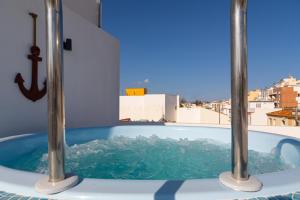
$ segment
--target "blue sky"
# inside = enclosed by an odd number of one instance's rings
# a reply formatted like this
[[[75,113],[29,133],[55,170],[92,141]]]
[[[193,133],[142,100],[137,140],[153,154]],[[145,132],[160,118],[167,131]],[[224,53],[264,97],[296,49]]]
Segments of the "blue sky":
[[[147,87],[151,93],[164,93],[179,94],[187,99],[197,99],[208,100],[230,98],[230,28],[229,24],[230,8],[230,0],[103,0],[103,25],[105,30],[119,39],[121,47],[121,94],[126,87]],[[262,88],[270,85],[276,81],[291,74],[300,79],[300,0],[248,0],[248,59],[249,89]]]

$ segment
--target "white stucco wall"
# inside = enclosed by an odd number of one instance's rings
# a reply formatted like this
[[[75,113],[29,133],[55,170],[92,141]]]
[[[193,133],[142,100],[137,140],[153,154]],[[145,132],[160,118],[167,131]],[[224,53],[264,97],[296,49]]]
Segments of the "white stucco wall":
[[[130,118],[132,121],[145,120],[144,115],[144,96],[130,96],[132,97],[126,96],[120,96],[120,107],[119,112],[120,112],[119,116],[121,120],[122,119]]]
[[[277,111],[281,109],[269,108],[256,108],[252,114],[248,116],[248,124],[251,125],[260,125],[258,126],[266,125],[264,126],[268,125],[268,118],[267,113]]]
[[[112,124],[118,122],[119,106],[119,42],[114,38],[66,7],[64,7],[64,37],[72,38],[73,42],[73,52],[65,51],[64,54],[65,67],[64,72],[66,111],[66,127],[77,127],[96,126]],[[47,104],[46,97],[34,103],[25,98],[20,92],[14,81],[16,75],[19,71],[25,80],[26,87],[30,86],[31,72],[31,61],[27,59],[32,43],[32,18],[28,15],[28,11],[37,13],[39,15],[38,22],[38,39],[37,43],[41,50],[41,56],[43,60],[39,65],[39,86],[42,87],[42,83],[46,77],[45,54],[45,32],[44,1],[36,0],[0,0],[0,24],[1,28],[0,47],[0,117],[0,137],[15,134],[21,134],[27,132],[43,131],[47,129]]]
[[[150,94],[152,95],[145,95],[144,98],[144,119],[146,119],[150,121],[158,121],[165,117],[165,95],[154,95]]]
[[[177,112],[177,122],[180,123],[200,123],[201,121],[200,113],[200,109],[196,108],[187,108],[183,107],[185,108],[179,108]]]
[[[63,0],[63,4],[69,8],[71,10],[81,16],[85,19],[91,23],[95,25],[98,25],[98,11],[97,0]]]
[[[201,123],[214,124],[218,124],[219,122],[219,113],[202,107],[195,107],[193,108],[179,108],[177,115],[177,122],[180,123]],[[230,120],[228,116],[221,113],[220,116],[220,124],[229,124],[230,122]]]
[[[275,107],[274,102],[270,101],[249,101],[248,105],[250,106],[247,106],[251,109],[274,109]]]
[[[178,96],[173,95],[157,94],[149,94],[144,96],[120,96],[120,119],[124,119],[129,118],[133,121],[145,121],[143,120],[152,121],[159,121],[163,118],[168,121],[172,122],[176,121],[176,113],[177,105],[179,104],[179,100]]]
[[[179,96],[177,95],[166,95],[165,98],[165,117],[167,121],[172,122],[176,122],[177,120],[177,111],[179,108],[179,102],[180,104]]]
[[[214,124],[218,124],[219,122],[219,115],[220,117],[220,124],[228,124],[230,123],[230,119],[227,115],[220,113],[220,114],[217,112],[200,107],[200,111],[201,121],[200,123],[206,123],[210,124],[210,123]]]

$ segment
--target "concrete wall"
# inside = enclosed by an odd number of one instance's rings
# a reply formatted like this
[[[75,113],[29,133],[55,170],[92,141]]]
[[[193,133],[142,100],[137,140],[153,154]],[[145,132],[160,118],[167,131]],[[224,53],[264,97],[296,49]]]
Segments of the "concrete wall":
[[[196,107],[194,108],[179,108],[177,116],[177,122],[180,123],[198,123],[215,124],[219,124],[219,113],[205,108],[200,107]],[[230,119],[228,116],[221,113],[220,116],[220,124],[228,124],[230,123]]]
[[[73,51],[64,51],[65,65],[64,71],[66,111],[66,127],[77,127],[96,126],[112,124],[118,122],[119,94],[119,42],[114,38],[66,7],[64,7],[64,37],[72,38],[73,42]],[[42,87],[42,83],[45,79],[46,75],[45,56],[45,26],[44,1],[36,0],[0,0],[0,23],[1,27],[0,48],[0,90],[1,94],[0,103],[0,137],[15,134],[19,134],[28,132],[43,131],[47,130],[47,102],[46,97],[34,103],[25,98],[20,92],[14,81],[16,75],[19,71],[24,78],[26,87],[30,86],[31,72],[31,61],[27,59],[32,43],[32,20],[28,13],[30,11],[38,14],[38,39],[37,43],[41,50],[41,56],[43,60],[39,65],[39,86]]]
[[[124,119],[129,118],[133,121],[159,121],[163,119],[173,122],[176,121],[176,110],[179,104],[179,97],[177,96],[161,94],[148,94],[150,95],[138,96],[120,96],[120,119]]]

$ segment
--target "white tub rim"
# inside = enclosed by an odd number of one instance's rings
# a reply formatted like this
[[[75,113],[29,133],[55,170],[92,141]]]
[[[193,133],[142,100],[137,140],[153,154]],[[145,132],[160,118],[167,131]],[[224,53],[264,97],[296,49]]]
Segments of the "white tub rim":
[[[7,168],[0,165],[0,188],[6,192],[20,194],[25,196],[29,196],[43,198],[66,199],[72,198],[73,199],[96,199],[101,197],[103,199],[117,198],[124,197],[123,199],[139,199],[143,196],[143,199],[153,199],[155,192],[159,191],[162,186],[168,184],[173,184],[174,181],[162,180],[118,180],[96,179],[84,178],[82,182],[77,186],[68,191],[58,194],[50,196],[40,194],[34,191],[34,183],[45,175]],[[256,177],[262,181],[264,185],[263,189],[261,191],[254,193],[246,193],[233,191],[225,187],[219,183],[218,179],[203,179],[185,180],[176,192],[176,198],[181,199],[230,199],[245,198],[262,197],[280,195],[295,192],[300,190],[300,168],[299,168],[258,175]],[[6,141],[33,135],[35,134],[29,133],[0,139],[0,143]],[[204,125],[198,127],[219,128],[223,128],[227,129],[231,127],[215,127]],[[176,124],[176,126],[194,126],[196,125],[182,124]],[[272,133],[259,131],[260,133],[276,135],[280,133]],[[291,138],[299,140],[297,137],[286,136],[287,138]],[[173,124],[166,124],[166,126],[173,126]],[[163,193],[159,195],[168,195]],[[285,136],[282,132],[281,136]],[[169,195],[174,195],[171,192]]]

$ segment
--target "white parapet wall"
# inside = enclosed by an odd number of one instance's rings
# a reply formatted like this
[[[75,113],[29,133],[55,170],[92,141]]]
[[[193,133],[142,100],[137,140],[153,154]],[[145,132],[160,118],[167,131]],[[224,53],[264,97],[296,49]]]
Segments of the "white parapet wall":
[[[85,19],[91,23],[95,25],[98,25],[98,16],[99,8],[98,10],[97,0],[63,0],[64,5],[66,6],[74,12],[81,16]]]
[[[154,122],[165,120],[171,122],[175,122],[177,119],[177,111],[179,104],[179,96],[174,95],[160,94],[148,94],[150,95],[138,96],[120,96],[120,120],[130,118],[131,121],[156,121]]]
[[[230,119],[227,115],[220,113],[201,107],[197,107],[187,108],[183,107],[178,109],[177,118],[177,122],[180,123],[195,123],[214,124],[228,124],[230,123]]]
[[[81,16],[84,14],[74,12],[75,8],[69,9],[69,6],[64,6],[64,38],[71,38],[73,43],[73,51],[64,51],[64,72],[66,115],[66,127],[70,128],[109,125],[117,123],[119,118],[119,41],[99,28],[92,22]],[[29,11],[38,14],[37,43],[41,50],[42,62],[39,63],[39,87],[43,88],[43,82],[46,77],[46,67],[45,12],[44,1],[38,0],[0,0],[0,23],[1,27],[0,48],[0,90],[1,94],[0,103],[0,137],[17,134],[47,130],[47,100],[46,96],[36,102],[32,102],[23,96],[14,80],[17,73],[21,73],[25,81],[25,86],[29,88],[31,81],[31,61],[26,58],[29,53],[33,42],[33,19],[28,15]]]

